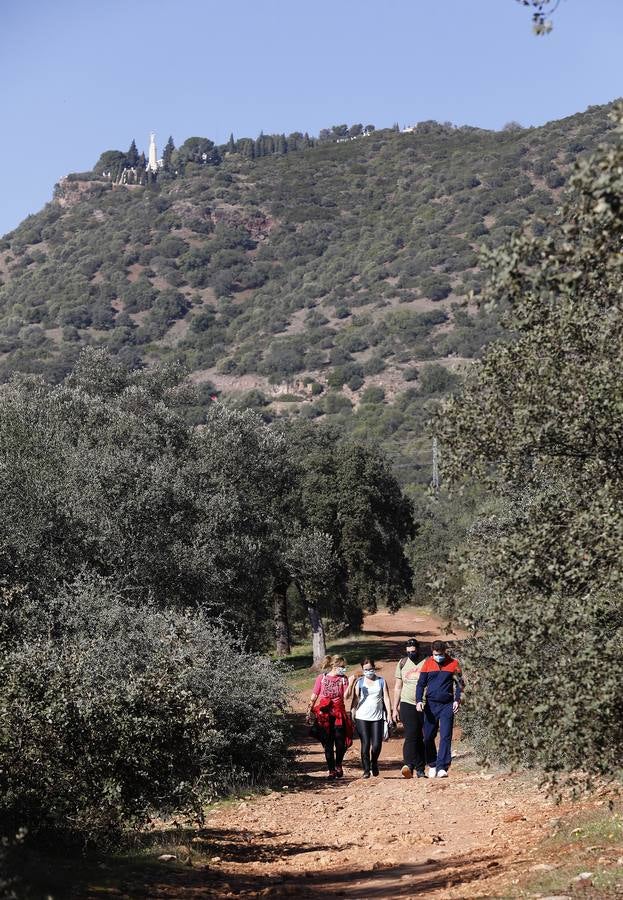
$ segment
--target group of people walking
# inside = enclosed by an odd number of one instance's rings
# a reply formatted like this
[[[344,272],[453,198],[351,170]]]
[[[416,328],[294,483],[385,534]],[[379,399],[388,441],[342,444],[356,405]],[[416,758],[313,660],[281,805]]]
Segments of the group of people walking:
[[[418,640],[411,638],[406,643],[406,654],[396,665],[393,704],[385,679],[378,674],[374,659],[366,658],[361,661],[362,676],[347,675],[347,662],[342,656],[326,657],[322,665],[322,673],[316,678],[307,712],[307,721],[312,734],[323,744],[330,780],[343,778],[343,759],[346,751],[352,744],[355,727],[361,743],[361,759],[364,779],[379,776],[378,762],[383,743],[398,720],[402,722],[404,733],[402,777],[407,778],[418,777],[447,778],[451,762],[451,746],[454,715],[460,705],[463,685],[460,663],[449,652],[445,641],[434,641],[431,655],[419,660]]]

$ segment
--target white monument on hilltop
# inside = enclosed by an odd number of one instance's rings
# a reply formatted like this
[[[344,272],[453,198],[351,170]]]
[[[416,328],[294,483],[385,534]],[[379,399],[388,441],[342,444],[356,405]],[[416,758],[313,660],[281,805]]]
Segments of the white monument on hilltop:
[[[150,140],[147,165],[145,170],[156,173],[162,165],[162,160],[158,160],[157,155],[157,150],[156,146],[155,133],[151,131],[150,136]]]

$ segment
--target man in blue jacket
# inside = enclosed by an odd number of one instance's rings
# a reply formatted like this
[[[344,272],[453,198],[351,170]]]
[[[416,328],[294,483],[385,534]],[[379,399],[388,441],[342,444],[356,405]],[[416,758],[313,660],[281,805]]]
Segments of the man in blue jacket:
[[[428,766],[428,778],[447,777],[451,761],[451,745],[454,714],[460,705],[462,689],[462,675],[459,662],[447,654],[447,645],[442,641],[435,641],[432,645],[432,655],[425,661],[420,673],[416,689],[416,707],[420,712],[424,711],[424,739],[426,759]],[[440,736],[439,749],[436,749],[435,741],[438,731]]]

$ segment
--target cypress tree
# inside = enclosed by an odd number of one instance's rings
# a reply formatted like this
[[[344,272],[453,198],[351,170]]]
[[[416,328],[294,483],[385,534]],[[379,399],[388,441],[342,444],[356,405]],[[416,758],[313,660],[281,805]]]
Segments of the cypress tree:
[[[175,149],[175,145],[172,136],[170,136],[164,148],[162,157],[163,161],[163,169],[167,172],[171,170],[171,161],[172,155]]]
[[[138,163],[139,159],[139,155],[136,144],[134,138],[131,143],[130,147],[127,153],[127,167],[136,167]]]

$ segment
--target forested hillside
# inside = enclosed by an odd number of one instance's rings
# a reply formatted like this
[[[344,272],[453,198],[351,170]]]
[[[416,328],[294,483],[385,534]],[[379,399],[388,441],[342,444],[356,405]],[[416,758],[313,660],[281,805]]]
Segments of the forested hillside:
[[[189,139],[173,157],[150,185],[116,185],[101,176],[104,154],[93,172],[69,176],[56,186],[55,199],[4,239],[0,256],[0,379],[16,371],[41,372],[56,382],[68,372],[85,343],[106,348],[130,365],[179,359],[202,385],[205,405],[216,392],[237,393],[238,402],[261,409],[266,418],[285,414],[330,418],[357,434],[372,435],[392,451],[404,481],[426,483],[430,477],[428,444],[423,454],[420,439],[430,400],[454,387],[462,364],[479,355],[489,340],[500,335],[497,316],[477,305],[483,279],[477,263],[480,246],[498,246],[528,220],[538,235],[541,217],[553,216],[562,186],[576,157],[596,145],[610,126],[606,107],[595,108],[540,128],[523,129],[513,124],[498,132],[426,122],[409,134],[387,129],[341,141],[327,131],[323,141],[239,140],[201,155],[199,139]],[[205,415],[203,406],[195,410],[197,422]]]

